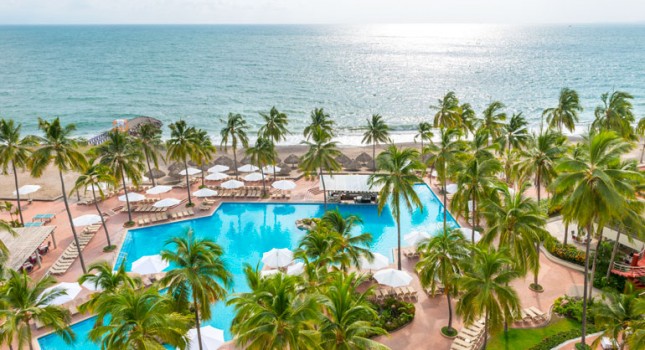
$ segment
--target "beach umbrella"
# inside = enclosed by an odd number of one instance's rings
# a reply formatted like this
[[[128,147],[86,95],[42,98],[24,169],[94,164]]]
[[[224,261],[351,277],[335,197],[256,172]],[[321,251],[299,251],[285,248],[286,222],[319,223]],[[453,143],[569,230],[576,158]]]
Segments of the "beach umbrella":
[[[131,192],[126,195],[122,195],[118,197],[118,200],[122,202],[125,202],[127,196],[127,201],[132,202],[136,202],[144,200],[146,198],[144,195],[137,193],[133,193]]]
[[[190,167],[186,169],[179,172],[178,174],[184,176],[187,174],[190,176],[195,175],[201,173],[201,170],[194,168]]]
[[[103,291],[103,288],[95,284],[95,282],[88,280],[87,280],[80,285],[83,287],[91,291]]]
[[[300,275],[303,273],[304,273],[304,267],[305,267],[303,262],[298,262],[288,266],[287,271],[287,275],[293,275],[291,276]]]
[[[296,183],[290,180],[280,180],[272,183],[272,187],[279,190],[292,190],[296,188]]]
[[[186,167],[183,163],[177,162],[176,162],[167,167],[170,173],[176,173],[186,168]]]
[[[154,195],[168,192],[172,190],[172,187],[170,186],[163,185],[159,185],[146,190],[147,195],[148,194]]]
[[[458,228],[466,239],[469,241],[470,241],[473,232],[472,229],[464,228]],[[475,243],[479,242],[481,239],[482,238],[480,232],[479,233],[476,229],[474,232],[474,237]]]
[[[284,162],[287,164],[288,164],[292,165],[293,169],[299,162],[300,160],[300,158],[294,154],[290,154],[285,160]]]
[[[226,156],[221,156],[215,160],[214,163],[214,164],[218,165],[222,165],[226,166],[231,167],[234,165],[234,161],[228,157]]]
[[[229,177],[227,174],[221,173],[211,173],[205,177],[206,180],[215,181],[217,181],[225,179]]]
[[[19,191],[13,191],[13,195],[17,195],[18,193],[21,195],[29,195],[37,191],[42,187],[38,185],[24,185],[17,190]]]
[[[359,260],[360,264],[360,268],[364,270],[379,270],[385,268],[389,265],[389,259],[385,256],[379,253],[373,253],[373,261],[370,262],[369,260],[362,256],[361,256]]]
[[[425,232],[419,231],[412,231],[404,236],[404,240],[411,246],[415,246],[420,242],[430,237],[430,235]]]
[[[143,256],[132,263],[131,271],[144,275],[147,274],[152,274],[161,272],[169,266],[168,262],[162,259],[161,255],[146,255],[148,256]]]
[[[155,179],[164,177],[166,174],[166,173],[160,170],[155,168],[145,173],[144,175],[150,178],[155,178]]]
[[[159,208],[170,207],[175,206],[181,203],[181,200],[174,198],[165,198],[154,203],[153,205],[155,208]]]
[[[240,163],[244,165],[250,164],[251,162],[251,158],[248,156],[246,156],[240,160]]]
[[[278,175],[285,176],[289,176],[291,173],[291,168],[287,165],[283,163],[280,163],[279,166],[281,169],[278,173]]]
[[[98,192],[98,191],[107,189],[109,185],[103,182],[101,182],[99,183],[90,185],[85,187],[85,190],[90,192],[93,190]]]
[[[373,274],[374,279],[380,284],[394,288],[401,287],[409,285],[412,280],[412,276],[410,276],[407,272],[395,269],[389,268],[377,272]]]
[[[438,172],[435,170],[434,169],[431,173],[432,178],[433,177],[437,177],[438,176]]]
[[[356,161],[360,162],[364,164],[372,161],[372,157],[368,154],[364,152],[357,157],[356,156]]]
[[[149,178],[145,176],[141,176],[140,181],[140,183],[144,183],[149,181]],[[129,184],[134,182],[132,180],[128,177],[126,177],[125,180],[125,182]]]
[[[270,269],[268,270],[261,270],[260,273],[261,277],[265,277],[273,275],[280,273],[280,270],[276,269]]]
[[[75,282],[71,283],[69,282],[63,282],[48,288],[43,291],[43,295],[56,289],[62,290],[66,292],[66,294],[61,295],[48,302],[47,305],[61,305],[71,301],[83,290],[80,284]]]
[[[446,187],[446,192],[449,194],[455,194],[458,190],[458,185],[456,184],[448,184]]]
[[[250,182],[261,181],[263,177],[262,174],[256,172],[252,172],[244,176],[243,179]]]
[[[101,222],[101,218],[99,215],[91,214],[86,214],[73,219],[73,225],[78,227],[79,226],[86,226],[95,224]]]
[[[339,163],[343,165],[347,165],[348,164],[353,160],[349,158],[349,157],[342,153],[336,157],[335,160]]]
[[[279,249],[275,248],[264,253],[262,258],[262,262],[266,265],[273,268],[285,267],[291,264],[293,260],[293,252],[286,248]]]
[[[359,171],[362,166],[362,165],[359,161],[355,160],[352,160],[352,161],[345,165],[345,169],[351,171]]]
[[[246,164],[238,168],[238,171],[248,173],[258,171],[259,169],[258,167],[250,164]]]
[[[206,170],[210,173],[221,173],[229,170],[230,169],[228,166],[222,165],[215,165]]]
[[[211,326],[200,327],[200,329],[202,350],[214,350],[218,349],[225,343],[223,330],[215,328]],[[189,344],[189,349],[195,350],[200,349],[199,343],[199,339],[197,335],[197,329],[193,328],[188,331]]]
[[[218,193],[217,191],[207,188],[203,188],[191,193],[196,197],[212,197],[217,195]]]
[[[221,187],[225,189],[236,189],[244,186],[244,182],[236,180],[230,180],[221,184]]]
[[[264,173],[278,173],[283,169],[278,166],[270,165],[268,165],[262,168],[262,169]]]

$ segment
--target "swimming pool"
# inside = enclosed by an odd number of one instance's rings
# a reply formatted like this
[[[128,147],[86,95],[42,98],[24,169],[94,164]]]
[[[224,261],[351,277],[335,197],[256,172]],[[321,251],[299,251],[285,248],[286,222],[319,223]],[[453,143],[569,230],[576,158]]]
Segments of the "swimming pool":
[[[212,216],[158,226],[129,230],[119,255],[119,262],[125,257],[126,269],[130,270],[131,264],[141,256],[157,254],[162,250],[167,239],[180,234],[190,228],[194,230],[196,237],[208,237],[222,246],[227,267],[233,275],[233,292],[243,292],[248,290],[242,270],[244,263],[248,263],[254,266],[259,263],[263,253],[273,248],[287,248],[294,249],[305,232],[296,228],[295,223],[297,219],[322,216],[324,209],[322,204],[314,203],[254,203],[229,202],[221,204]],[[392,249],[397,245],[396,226],[389,209],[385,208],[379,217],[376,205],[362,205],[328,205],[328,209],[338,208],[343,215],[353,214],[361,217],[365,223],[355,229],[373,234],[372,250],[388,257],[394,262]],[[419,184],[415,188],[424,206],[423,212],[417,209],[412,213],[402,209],[401,224],[401,231],[403,235],[414,229],[426,230],[432,233],[443,220],[443,213],[440,199],[433,193],[427,185]],[[93,324],[93,318],[71,326],[78,336],[74,346],[66,345],[58,335],[53,334],[38,338],[42,350],[75,349],[100,349],[97,345],[87,341],[86,336]],[[230,326],[233,316],[233,308],[225,306],[224,301],[213,305],[212,319],[202,323],[224,330],[226,339],[231,339]],[[456,221],[448,214],[449,225],[456,226]],[[408,245],[402,240],[402,246]]]

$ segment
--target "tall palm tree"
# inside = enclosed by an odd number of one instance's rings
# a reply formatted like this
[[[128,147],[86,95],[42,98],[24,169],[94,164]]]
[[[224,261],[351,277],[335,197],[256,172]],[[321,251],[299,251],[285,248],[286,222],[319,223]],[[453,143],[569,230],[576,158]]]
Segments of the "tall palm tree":
[[[227,152],[228,144],[231,144],[233,153],[235,173],[236,179],[238,179],[237,160],[237,151],[238,145],[240,142],[243,148],[247,148],[249,143],[248,137],[246,132],[249,128],[248,124],[241,114],[237,114],[229,113],[227,120],[221,120],[221,122],[225,124],[221,131],[221,135],[222,139],[221,144],[225,152]]]
[[[469,255],[466,249],[467,243],[460,230],[456,229],[449,229],[421,242],[418,247],[421,256],[416,268],[422,285],[426,288],[430,288],[433,294],[437,289],[440,282],[443,285],[447,300],[449,317],[447,329],[448,334],[456,332],[452,326],[453,317],[451,297],[455,293],[456,282],[461,273],[460,263]]]
[[[337,147],[337,142],[331,140],[331,135],[322,128],[318,127],[312,129],[310,134],[312,141],[302,141],[301,143],[308,146],[308,151],[302,156],[299,166],[306,176],[310,176],[318,172],[323,189],[324,201],[324,209],[327,210],[327,194],[323,174],[326,172],[331,175],[333,171],[340,170],[341,167],[335,158],[341,154]]]
[[[70,194],[75,192],[79,193],[81,191],[87,192],[88,188],[91,191],[94,205],[97,212],[101,219],[101,222],[106,235],[107,245],[104,249],[113,249],[114,247],[111,243],[110,237],[106,223],[98,204],[97,192],[101,199],[105,198],[104,190],[105,186],[114,187],[117,183],[115,177],[111,174],[111,170],[106,166],[96,162],[96,158],[90,158],[86,167],[78,177],[72,189]]]
[[[349,265],[348,261],[339,256],[338,249],[340,245],[341,236],[328,225],[319,224],[307,231],[304,236],[300,239],[299,243],[294,255],[312,265],[323,269],[328,270],[331,265],[336,264],[341,265],[341,269],[344,270],[344,266],[341,264]]]
[[[502,154],[511,152],[512,148],[519,149],[527,145],[530,137],[527,127],[528,127],[528,123],[521,113],[514,113],[507,124],[505,125],[503,134],[500,139],[501,143],[501,147],[500,149]]]
[[[397,249],[398,247],[397,266],[401,271],[401,235],[400,218],[403,204],[409,212],[417,208],[423,210],[423,206],[414,188],[414,184],[423,182],[416,173],[424,169],[424,165],[419,161],[419,153],[415,150],[409,148],[403,149],[399,149],[395,145],[391,145],[377,157],[377,167],[380,172],[370,175],[368,183],[376,188],[381,187],[378,198],[378,213],[381,214],[386,204],[390,203],[390,209],[395,219],[397,226]]]
[[[424,147],[424,141],[426,141],[431,142],[434,135],[432,132],[432,125],[426,122],[422,122],[418,124],[414,138],[414,142],[416,143],[418,138],[420,140],[421,144],[421,151],[423,151]]]
[[[307,294],[298,293],[299,277],[286,275],[281,273],[258,279],[257,273],[247,268],[245,272],[251,288],[251,292],[235,294],[229,299],[228,305],[233,305],[236,313],[232,323],[231,330],[235,337],[236,344],[250,350],[269,349],[320,349],[320,338],[318,332],[313,327],[320,324],[320,298]]]
[[[305,127],[303,131],[303,134],[307,141],[308,139],[314,135],[316,129],[322,129],[331,138],[336,135],[334,129],[335,123],[327,112],[326,114],[323,108],[315,108],[310,115],[310,124]]]
[[[373,171],[376,172],[376,147],[379,142],[384,143],[389,142],[389,127],[385,121],[383,120],[382,116],[378,114],[374,114],[371,118],[367,120],[367,128],[363,135],[362,143],[372,144],[373,152],[372,159],[373,157]]]
[[[323,317],[320,328],[321,338],[321,344],[322,349],[343,350],[357,350],[362,349],[385,350],[390,348],[369,338],[375,335],[383,335],[387,332],[380,327],[374,326],[373,322],[377,319],[377,313],[371,306],[367,299],[367,293],[361,293],[357,291],[358,286],[365,281],[365,277],[360,277],[353,273],[348,274],[340,273],[335,273],[331,284],[325,291],[322,297],[322,304],[324,308]]]
[[[619,91],[615,91],[610,94],[605,93],[601,95],[602,104],[596,107],[594,112],[595,118],[592,124],[592,129],[597,131],[604,130],[612,130],[625,139],[630,140],[634,138],[632,125],[635,121],[635,117],[632,104],[633,96],[627,92]]]
[[[278,111],[275,107],[272,107],[269,114],[261,113],[260,114],[266,123],[258,130],[258,137],[263,137],[268,139],[272,142],[274,146],[279,142],[286,139],[286,135],[290,133],[287,128],[288,124],[288,118],[286,114]],[[277,156],[270,164],[274,166],[273,171],[273,176],[276,180],[276,171],[275,166],[277,162]]]
[[[639,120],[639,121],[636,127],[635,132],[636,135],[642,138],[645,138],[645,117],[644,117]],[[645,140],[643,140],[643,147],[641,151],[641,154],[639,163],[643,164],[643,160],[645,155]]]
[[[208,239],[195,239],[193,232],[190,228],[185,236],[170,238],[165,245],[171,245],[173,249],[166,249],[161,252],[162,258],[172,264],[175,268],[167,273],[161,281],[162,285],[167,286],[170,295],[184,299],[191,295],[193,304],[198,339],[200,344],[199,348],[202,349],[202,343],[200,327],[200,319],[207,320],[211,318],[211,303],[226,299],[227,289],[231,284],[232,276],[226,268],[222,258],[223,252],[220,246]]]
[[[601,232],[605,224],[613,220],[620,220],[619,216],[627,212],[629,201],[635,199],[635,191],[634,182],[642,180],[642,174],[629,170],[620,169],[621,156],[630,151],[632,146],[613,131],[602,131],[585,139],[581,147],[585,149],[578,158],[566,158],[555,168],[560,174],[553,184],[557,201],[562,203],[562,215],[574,220],[587,231],[586,253],[584,281],[585,292],[583,296],[582,325],[582,343],[586,345],[586,320],[588,297],[587,289],[589,285],[589,242],[594,234],[592,225],[597,224],[597,232]]]
[[[506,107],[501,101],[495,101],[490,104],[487,107],[483,112],[483,118],[479,127],[481,131],[482,130],[486,130],[492,139],[492,140],[496,140],[500,138],[504,131],[505,127],[506,113],[502,111]]]
[[[192,159],[196,158],[196,148],[198,141],[197,130],[193,127],[189,127],[183,119],[169,125],[171,132],[171,136],[166,142],[167,154],[167,158],[171,160],[183,162],[184,168],[188,169],[188,158]],[[188,206],[192,206],[190,183],[190,179],[187,170],[185,176],[188,198]]]
[[[437,105],[430,106],[430,109],[436,110],[433,121],[433,126],[436,128],[446,129],[447,128],[461,128],[461,115],[462,111],[459,104],[459,101],[454,91],[449,91],[442,99],[438,99]]]
[[[33,349],[32,342],[32,321],[39,322],[46,326],[51,327],[68,345],[74,341],[75,335],[69,327],[71,320],[71,313],[66,309],[57,305],[49,305],[49,303],[58,297],[67,294],[64,290],[56,288],[49,291],[45,290],[57,283],[53,277],[47,276],[37,281],[33,281],[25,273],[9,270],[9,277],[0,294],[0,305],[4,305],[0,310],[0,317],[4,322],[0,326],[0,330],[5,342],[10,346],[16,339],[18,343],[18,349],[23,349],[26,344],[29,349]]]
[[[40,145],[33,153],[29,161],[29,165],[32,177],[40,177],[48,166],[53,163],[58,170],[61,184],[61,191],[69,221],[79,255],[79,258],[83,272],[86,272],[85,265],[77,235],[69,206],[63,175],[64,172],[73,171],[80,171],[87,166],[87,162],[84,156],[78,149],[76,141],[71,137],[71,133],[75,130],[75,124],[62,125],[59,118],[49,122],[39,118],[39,129],[45,134],[37,139]]]
[[[469,133],[474,135],[477,125],[479,124],[480,120],[477,118],[476,113],[472,107],[469,103],[463,103],[460,107],[461,111],[460,116],[461,121],[460,122],[461,128],[466,137]]]
[[[578,94],[575,90],[564,87],[566,88],[561,89],[557,106],[555,107],[545,109],[542,114],[543,119],[545,116],[550,129],[554,129],[561,133],[562,133],[564,127],[571,132],[575,130],[575,125],[579,120],[578,114],[583,110],[583,108],[580,103]]]
[[[23,169],[27,167],[28,161],[32,151],[32,147],[36,145],[37,141],[33,136],[28,136],[21,138],[20,132],[21,128],[21,124],[15,125],[13,120],[0,119],[0,163],[3,173],[7,174],[10,167],[14,176],[14,181],[16,192],[17,207],[20,219],[20,223],[24,226],[24,220],[20,203],[20,198],[17,168]]]
[[[255,145],[251,147],[246,150],[246,154],[250,157],[252,163],[256,165],[260,170],[262,177],[263,190],[263,194],[266,195],[267,194],[265,177],[264,166],[275,163],[275,159],[277,158],[277,154],[275,150],[275,147],[272,141],[268,139],[263,137],[259,137],[256,141]]]
[[[363,257],[369,260],[373,259],[373,254],[369,248],[373,238],[371,234],[366,232],[358,234],[353,234],[352,231],[355,225],[364,223],[361,218],[354,215],[350,215],[343,217],[339,210],[330,210],[325,212],[320,221],[324,225],[329,225],[332,230],[338,234],[338,238],[332,246],[335,251],[336,258],[333,260],[341,265],[341,270],[346,271],[350,264],[358,268],[360,267],[360,258]]]
[[[458,287],[464,292],[457,304],[457,312],[467,325],[472,324],[480,317],[484,317],[484,340],[483,349],[486,349],[488,334],[501,329],[503,325],[520,313],[520,300],[516,291],[508,284],[521,275],[512,268],[513,262],[506,249],[485,248],[474,246],[469,260],[465,260],[464,275],[458,279]]]
[[[127,190],[126,177],[135,185],[138,185],[145,167],[142,162],[143,156],[142,151],[127,133],[114,129],[107,134],[107,141],[96,147],[92,152],[100,157],[99,163],[108,166],[117,182],[121,181],[126,199],[126,204],[128,211],[129,224],[133,224],[131,213],[130,203]]]
[[[213,160],[213,157],[216,152],[216,148],[213,144],[206,130],[200,129],[196,129],[194,137],[194,151],[192,159],[199,167],[201,171],[201,183],[202,187],[205,186],[205,171],[204,169],[205,165]]]
[[[602,329],[603,334],[597,338],[592,345],[597,348],[600,341],[605,336],[619,341],[619,349],[623,350],[630,335],[636,330],[635,326],[645,323],[642,313],[639,313],[639,304],[645,305],[645,298],[640,296],[632,284],[628,282],[625,287],[624,293],[619,293],[612,290],[606,290],[603,294],[600,302],[597,302],[592,306],[591,311],[594,316],[596,327]]]
[[[162,133],[161,129],[156,125],[152,123],[147,123],[140,126],[137,132],[137,139],[145,157],[148,170],[151,176],[150,177],[153,186],[156,186],[155,178],[152,174],[151,160],[155,168],[158,168],[158,161],[161,157],[161,151],[163,150],[164,146],[162,139],[161,140]]]
[[[100,298],[117,293],[121,288],[129,288],[136,289],[143,285],[141,278],[137,277],[132,277],[125,271],[125,262],[122,262],[117,271],[113,271],[112,265],[105,261],[100,261],[90,265],[88,269],[88,273],[82,275],[78,280],[79,284],[88,283],[101,292],[93,294],[88,302],[80,305],[79,309],[84,312],[94,313],[94,309]],[[100,319],[99,323],[103,322]]]
[[[180,349],[187,349],[188,345],[187,332],[192,325],[190,316],[180,314],[172,310],[173,302],[169,296],[160,294],[157,288],[139,289],[123,288],[112,294],[107,294],[99,299],[94,308],[97,315],[97,321],[87,337],[94,342],[101,344],[101,348],[108,349],[163,349],[165,345]],[[111,317],[109,322],[99,322],[107,317]]]
[[[535,183],[537,187],[537,193],[538,203],[541,199],[541,192],[542,186],[548,187],[557,174],[555,170],[557,162],[564,154],[566,150],[565,142],[566,138],[560,134],[552,131],[548,130],[537,135],[533,134],[530,138],[527,146],[521,153],[522,160],[519,166],[525,176],[535,176]]]

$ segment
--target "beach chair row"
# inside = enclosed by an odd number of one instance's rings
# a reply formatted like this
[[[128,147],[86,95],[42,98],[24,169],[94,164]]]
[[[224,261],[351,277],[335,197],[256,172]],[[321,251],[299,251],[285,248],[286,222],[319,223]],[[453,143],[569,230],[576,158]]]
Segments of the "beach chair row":
[[[411,259],[419,258],[419,254],[415,247],[408,247],[404,248],[401,248],[401,252],[406,258]]]
[[[199,206],[198,209],[204,211],[210,210],[212,207],[216,202],[215,200],[211,200],[207,198],[205,198]]]
[[[273,199],[285,199],[289,200],[291,198],[291,194],[289,191],[285,191],[287,192],[279,193],[277,192],[272,194],[271,197]]]
[[[485,324],[483,319],[479,319],[471,325],[467,327],[463,327],[458,333],[451,346],[450,350],[470,350],[479,349],[483,341]]]
[[[98,192],[96,193],[97,197],[96,200],[92,197],[83,197],[76,203],[79,205],[91,205],[95,203],[99,203],[106,199],[110,198],[117,195],[120,192],[117,190],[107,190],[102,192],[103,195],[102,198]]]
[[[133,212],[164,212],[168,210],[168,207],[155,207],[151,205],[140,205],[142,206],[137,206],[132,209]]]
[[[424,288],[425,293],[429,296],[432,297],[434,297],[438,295],[443,295],[445,291],[445,287],[440,283],[436,283],[434,293],[433,290],[430,288]]]
[[[519,318],[516,323],[523,325],[534,323],[545,323],[548,319],[548,315],[540,310],[533,306],[531,307],[522,309],[520,312]]]
[[[262,195],[262,190],[245,189],[237,190],[228,190],[224,189],[218,191],[218,197],[227,198],[260,198]]]
[[[401,287],[397,288],[384,288],[376,289],[374,293],[375,300],[378,302],[381,302],[390,297],[403,301],[414,302],[418,300],[417,292],[414,288],[410,287]]]
[[[65,273],[78,257],[79,251],[74,240],[73,242],[67,247],[63,253],[49,269],[49,274],[59,275]],[[78,235],[79,246],[81,251],[86,247],[94,236],[94,233],[100,229],[100,225],[87,226],[85,232],[84,230],[82,234]]]
[[[170,220],[167,213],[154,213],[152,214],[142,216],[137,219],[137,224],[140,226],[146,225],[158,222]]]

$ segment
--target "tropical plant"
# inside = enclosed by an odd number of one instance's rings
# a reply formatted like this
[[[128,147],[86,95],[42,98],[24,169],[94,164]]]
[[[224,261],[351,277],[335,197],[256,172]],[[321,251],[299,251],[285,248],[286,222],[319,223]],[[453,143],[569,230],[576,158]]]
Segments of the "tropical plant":
[[[389,127],[385,121],[383,120],[382,116],[378,114],[374,114],[371,118],[367,120],[367,128],[363,136],[362,143],[372,144],[373,152],[372,156],[373,160],[373,171],[376,172],[376,147],[379,142],[384,143],[389,142]]]
[[[341,154],[337,147],[337,142],[331,140],[331,135],[321,127],[317,127],[312,129],[310,134],[312,141],[302,141],[301,143],[308,146],[308,151],[302,157],[299,165],[305,176],[310,176],[318,172],[323,189],[324,201],[324,209],[327,210],[327,193],[323,175],[326,171],[330,176],[333,171],[340,170],[341,166],[335,158]]]
[[[53,329],[56,334],[66,343],[70,344],[74,341],[75,335],[69,327],[71,316],[69,310],[57,305],[50,305],[50,302],[58,297],[67,294],[64,290],[57,288],[47,290],[57,282],[53,277],[47,276],[37,281],[33,281],[23,272],[9,270],[9,277],[0,294],[0,319],[4,320],[0,328],[0,336],[3,342],[9,345],[17,341],[19,349],[23,349],[26,345],[29,349],[33,349],[32,340],[32,322],[38,322]]]
[[[266,123],[258,130],[258,137],[263,137],[269,139],[272,143],[274,145],[282,140],[286,140],[286,135],[290,133],[287,128],[288,122],[288,118],[286,114],[278,111],[275,107],[272,107],[269,114],[261,113],[260,114]],[[277,155],[270,164],[273,165],[273,176],[276,180],[276,170],[275,166],[278,160]]]
[[[580,103],[578,94],[575,90],[564,87],[566,88],[561,89],[557,106],[555,107],[545,109],[542,114],[543,118],[545,117],[550,129],[554,129],[561,133],[562,133],[564,127],[573,133],[575,126],[579,119],[577,114],[583,110],[583,109]]]
[[[476,128],[480,121],[477,117],[476,113],[472,107],[469,103],[463,103],[460,107],[461,111],[460,116],[460,120],[461,129],[467,137],[469,133],[474,135]]]
[[[592,344],[593,348],[598,346],[602,337],[608,337],[619,341],[619,349],[624,349],[631,335],[633,335],[635,330],[640,329],[645,325],[645,320],[643,317],[643,311],[645,311],[645,297],[640,296],[641,293],[634,288],[633,284],[627,283],[624,293],[619,293],[615,291],[605,291],[602,295],[600,302],[596,301],[592,307],[591,312],[594,316],[596,329],[600,329],[603,333]],[[629,349],[636,349],[633,346]]]
[[[534,182],[537,187],[537,193],[538,203],[541,199],[542,186],[548,187],[557,174],[555,169],[558,161],[566,151],[565,143],[566,139],[562,134],[556,133],[548,130],[537,135],[533,134],[530,138],[526,148],[521,153],[522,160],[519,168],[523,175],[527,177],[534,176]]]
[[[78,149],[76,142],[71,138],[71,134],[75,129],[75,124],[62,125],[59,118],[49,122],[39,118],[39,129],[45,134],[37,139],[40,145],[32,154],[28,164],[31,171],[31,175],[37,178],[41,176],[50,164],[54,164],[58,171],[61,184],[61,191],[72,232],[79,254],[79,258],[83,272],[86,272],[85,265],[73,220],[69,206],[63,175],[64,172],[73,171],[80,171],[87,166],[87,161],[84,156]]]
[[[263,194],[267,195],[264,166],[270,164],[274,164],[277,157],[277,153],[274,145],[272,141],[266,138],[262,137],[258,137],[254,146],[247,149],[246,153],[250,158],[252,163],[256,165],[260,170],[262,176]]]
[[[620,91],[615,91],[610,94],[606,93],[601,95],[602,104],[596,107],[594,112],[595,118],[592,124],[592,129],[597,132],[603,130],[609,130],[613,131],[626,140],[630,140],[634,139],[632,125],[635,121],[635,116],[633,112],[632,95],[626,92]]]
[[[307,141],[308,139],[314,135],[316,129],[320,129],[332,139],[335,134],[334,130],[335,122],[331,118],[329,114],[324,112],[324,108],[315,108],[310,115],[310,124],[305,127],[303,131],[303,134]]]
[[[506,119],[506,113],[502,111],[506,106],[502,102],[498,101],[495,101],[490,104],[487,107],[483,112],[483,118],[479,126],[479,130],[485,130],[490,136],[493,140],[497,140],[504,132],[506,125],[504,122]]]
[[[429,288],[433,294],[437,291],[439,285],[443,285],[448,304],[448,309],[449,317],[446,331],[447,335],[456,334],[456,330],[452,326],[453,317],[451,297],[457,292],[456,287],[456,282],[461,273],[460,265],[462,260],[468,256],[467,243],[463,235],[459,229],[449,229],[440,231],[437,235],[423,241],[418,246],[417,251],[420,252],[420,259],[416,266],[420,281],[424,288]]]
[[[212,161],[213,157],[216,152],[216,148],[213,144],[206,130],[201,129],[197,129],[194,136],[193,140],[194,151],[192,155],[192,161],[196,163],[199,167],[201,171],[201,185],[205,186],[205,169],[206,164]]]
[[[84,274],[79,278],[78,283],[93,286],[99,293],[92,294],[89,301],[80,305],[79,310],[86,312],[94,312],[95,305],[99,302],[98,300],[108,295],[115,294],[122,288],[130,288],[135,289],[144,286],[140,277],[133,277],[128,274],[125,269],[125,261],[122,262],[117,271],[113,271],[112,265],[104,261],[100,261],[90,265],[88,269],[88,273]],[[99,319],[99,324],[103,321]]]
[[[373,259],[373,255],[368,246],[372,243],[372,235],[368,233],[353,234],[352,231],[356,224],[362,224],[362,219],[355,215],[342,216],[339,210],[334,210],[326,211],[320,221],[320,225],[328,225],[338,236],[333,246],[335,258],[332,260],[340,265],[342,271],[346,271],[350,265],[360,269],[360,258],[363,257],[368,260]]]
[[[459,101],[454,91],[449,91],[442,99],[438,99],[437,104],[429,108],[436,111],[434,116],[433,125],[434,127],[444,129],[457,128],[461,128],[461,115],[462,111],[459,104]]]
[[[237,152],[238,144],[241,144],[243,148],[247,148],[249,143],[247,132],[249,128],[248,124],[241,114],[237,114],[229,113],[227,120],[221,120],[221,122],[225,124],[221,131],[221,135],[222,139],[221,144],[225,152],[227,152],[229,141],[232,148],[236,180],[239,178],[237,167]]]
[[[521,149],[527,145],[530,136],[527,129],[528,123],[521,113],[514,113],[507,124],[505,124],[503,135],[500,139],[501,148],[502,153],[510,153],[514,149]]]
[[[161,129],[156,125],[152,123],[145,123],[138,128],[137,133],[137,140],[144,154],[152,185],[156,186],[155,178],[152,174],[152,170],[151,161],[155,168],[157,168],[159,163],[158,161],[161,157],[161,151],[163,150],[164,146],[162,139],[161,140],[162,133]]]
[[[197,130],[193,127],[189,127],[185,120],[180,120],[169,125],[171,132],[170,138],[166,142],[167,153],[166,155],[168,159],[184,163],[185,176],[188,199],[188,206],[192,206],[191,192],[190,185],[190,180],[188,172],[188,159],[197,159],[204,155],[201,153],[198,157],[196,149],[199,141]]]
[[[208,239],[196,239],[192,230],[190,228],[185,235],[170,239],[165,243],[173,248],[161,251],[161,257],[175,267],[165,275],[160,282],[163,286],[168,286],[168,294],[178,299],[181,304],[185,303],[189,297],[192,297],[196,328],[199,341],[199,349],[202,349],[202,341],[200,327],[200,320],[209,320],[211,316],[210,304],[226,298],[228,288],[232,282],[232,276],[226,267],[222,259],[223,252],[220,246]]]
[[[424,147],[424,141],[432,142],[432,138],[434,135],[432,132],[432,125],[426,122],[422,122],[417,125],[416,133],[414,137],[414,142],[416,143],[418,138],[421,143],[421,151],[423,151]]]
[[[422,182],[416,172],[424,169],[424,165],[419,161],[419,154],[416,150],[408,148],[404,149],[399,149],[395,145],[391,145],[377,156],[377,167],[380,173],[375,173],[369,176],[368,183],[372,186],[380,188],[378,199],[378,213],[381,214],[386,204],[390,203],[390,209],[395,219],[397,227],[397,246],[398,250],[397,263],[397,268],[401,271],[401,229],[400,224],[402,205],[410,212],[416,208],[423,210],[423,206],[414,188],[414,185]]]
[[[639,120],[639,121],[635,129],[635,134],[641,138],[645,138],[645,117],[644,117]],[[641,154],[639,163],[643,164],[643,160],[645,155],[645,140],[643,140],[643,147],[641,151]]]

